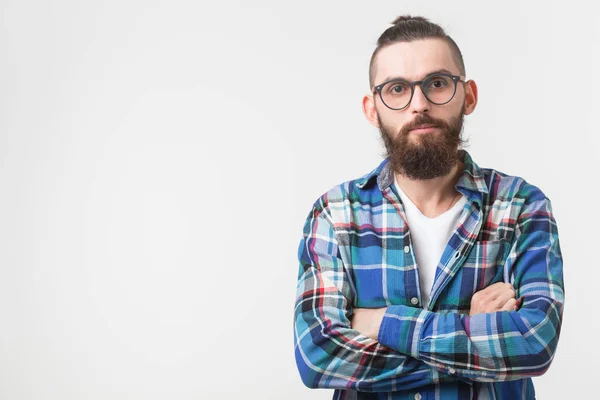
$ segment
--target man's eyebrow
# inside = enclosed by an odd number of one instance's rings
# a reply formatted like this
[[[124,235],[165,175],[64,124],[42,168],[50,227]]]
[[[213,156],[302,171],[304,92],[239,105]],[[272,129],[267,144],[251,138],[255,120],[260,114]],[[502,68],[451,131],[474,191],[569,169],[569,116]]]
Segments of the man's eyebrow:
[[[424,75],[423,78],[424,78],[430,75],[438,73],[447,73],[453,75],[454,75],[454,73],[446,69],[442,68],[443,69],[438,69],[430,72]],[[389,77],[386,77],[382,82],[386,82],[394,80],[399,80],[410,81],[410,80],[404,77],[400,76],[393,76]]]

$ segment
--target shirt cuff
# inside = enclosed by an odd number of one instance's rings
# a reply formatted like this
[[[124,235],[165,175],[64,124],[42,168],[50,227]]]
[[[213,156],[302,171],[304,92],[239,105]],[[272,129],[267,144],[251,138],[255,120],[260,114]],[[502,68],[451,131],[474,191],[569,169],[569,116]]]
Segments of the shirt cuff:
[[[433,316],[433,312],[417,308],[400,305],[388,306],[378,332],[378,342],[385,346],[411,357],[419,359],[419,345],[421,336],[425,322],[428,317]]]

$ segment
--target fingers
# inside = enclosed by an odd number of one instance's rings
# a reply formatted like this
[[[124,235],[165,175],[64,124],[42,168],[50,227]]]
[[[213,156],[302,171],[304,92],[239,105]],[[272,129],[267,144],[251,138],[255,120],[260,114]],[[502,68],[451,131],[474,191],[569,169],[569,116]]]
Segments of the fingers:
[[[515,298],[516,294],[515,290],[510,283],[498,282],[487,287],[479,292],[475,293],[471,301],[470,316],[479,313],[489,313],[504,310],[506,306],[508,311],[513,311],[515,304],[518,308],[520,306]]]
[[[518,309],[517,304],[517,300],[514,298],[510,298],[501,309],[500,311],[515,311]]]
[[[498,292],[494,301],[497,306],[500,307],[505,304],[511,299],[515,299],[516,295],[516,293],[512,285],[510,284],[503,284],[500,291]]]
[[[480,296],[484,304],[485,302],[485,312],[492,312],[500,310],[506,303],[510,298],[515,298],[516,294],[514,288],[510,283],[499,282],[492,285],[482,291]]]
[[[510,283],[500,282],[491,285],[485,288],[478,292],[481,297],[486,298],[490,300],[494,300],[502,295],[512,291],[514,294],[514,289]]]

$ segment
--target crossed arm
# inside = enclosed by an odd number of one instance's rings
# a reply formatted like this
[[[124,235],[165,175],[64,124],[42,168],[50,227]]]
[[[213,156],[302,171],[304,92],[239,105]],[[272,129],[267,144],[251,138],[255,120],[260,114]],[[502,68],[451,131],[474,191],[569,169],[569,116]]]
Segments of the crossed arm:
[[[325,208],[315,208],[307,220],[303,239],[299,248],[300,267],[295,315],[295,354],[300,375],[307,386],[374,391],[392,391],[457,380],[472,382],[508,380],[540,375],[548,368],[556,347],[561,324],[563,299],[562,264],[556,228],[547,199],[541,198],[530,203],[520,216],[518,237],[509,254],[507,268],[514,273],[516,292],[526,300],[518,311],[514,310],[516,296],[504,287],[498,287],[500,296],[490,288],[474,298],[470,315],[443,314],[397,304],[380,310],[351,309],[352,293],[342,261],[338,257],[337,245],[331,221]]]
[[[522,303],[522,298],[516,300],[516,292],[510,283],[501,282],[497,282],[474,294],[471,300],[469,316],[484,313],[488,313],[504,311],[517,311]],[[369,337],[374,340],[378,340],[379,330],[385,314],[387,307],[385,308],[372,309],[362,308],[354,308],[351,320],[351,327],[364,335]]]

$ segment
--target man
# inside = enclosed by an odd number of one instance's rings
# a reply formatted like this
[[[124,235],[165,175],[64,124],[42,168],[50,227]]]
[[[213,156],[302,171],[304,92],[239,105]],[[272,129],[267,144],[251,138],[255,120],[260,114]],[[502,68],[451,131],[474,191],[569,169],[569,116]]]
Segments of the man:
[[[333,388],[335,399],[535,399],[531,377],[545,373],[554,357],[561,326],[564,297],[561,250],[550,202],[540,189],[520,178],[478,166],[462,147],[461,135],[463,116],[474,112],[478,96],[476,82],[466,79],[462,56],[454,41],[438,26],[421,17],[401,16],[380,36],[370,64],[371,93],[363,98],[364,115],[380,132],[389,156],[373,171],[356,180],[340,184],[318,198],[307,218],[298,254],[300,263],[294,325],[296,362],[304,384],[312,388]]]

